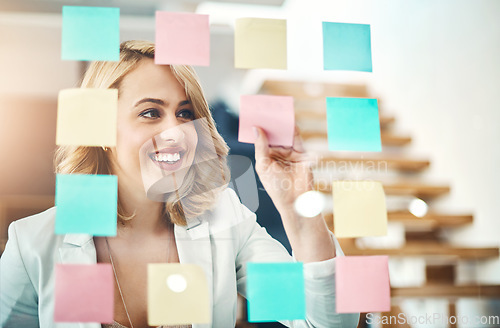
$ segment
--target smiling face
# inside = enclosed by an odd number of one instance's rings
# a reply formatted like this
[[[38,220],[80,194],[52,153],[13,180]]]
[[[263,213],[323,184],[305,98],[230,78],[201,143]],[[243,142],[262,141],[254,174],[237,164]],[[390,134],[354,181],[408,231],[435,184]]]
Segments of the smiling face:
[[[145,193],[150,197],[150,189],[154,189],[153,194],[170,192],[178,189],[194,160],[198,139],[194,123],[195,115],[194,108],[187,98],[183,87],[177,80],[168,66],[155,65],[152,59],[143,59],[135,69],[125,76],[120,85],[117,126],[117,145],[114,151],[116,158],[117,166],[114,173],[118,175],[120,186],[137,193]]]

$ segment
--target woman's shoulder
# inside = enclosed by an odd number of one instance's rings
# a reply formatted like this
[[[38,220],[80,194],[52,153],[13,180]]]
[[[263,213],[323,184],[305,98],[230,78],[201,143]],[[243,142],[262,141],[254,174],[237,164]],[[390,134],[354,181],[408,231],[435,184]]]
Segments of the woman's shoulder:
[[[17,220],[11,224],[15,226],[16,232],[26,234],[38,234],[42,232],[46,232],[48,230],[54,231],[55,218],[56,212],[56,207],[52,207],[44,211],[21,219]]]
[[[63,236],[61,235],[56,235],[54,231],[56,207],[52,207],[43,212],[24,218],[12,222],[9,228],[9,239],[15,238],[21,254],[23,251],[34,252],[42,252],[48,248],[62,242]]]

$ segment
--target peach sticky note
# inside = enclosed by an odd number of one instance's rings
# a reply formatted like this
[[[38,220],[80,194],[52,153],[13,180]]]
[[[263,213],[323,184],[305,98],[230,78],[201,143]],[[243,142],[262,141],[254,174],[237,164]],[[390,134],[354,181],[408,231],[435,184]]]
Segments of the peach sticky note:
[[[56,140],[56,145],[108,146],[116,146],[116,132],[117,110],[118,93],[117,89],[103,89],[77,88],[75,89],[67,89],[59,91],[58,104]]]
[[[113,323],[114,305],[114,279],[111,264],[56,264],[55,271],[55,299],[54,322],[88,322],[109,323]]]
[[[199,324],[209,324],[211,321],[211,311],[208,290],[208,285],[206,277],[201,267],[191,264],[173,264],[153,263],[148,265],[148,324],[153,326],[166,325]]]
[[[372,312],[383,312],[390,311],[391,306],[390,301],[390,287],[388,267],[388,256],[343,256],[336,258],[336,312],[341,313]]]
[[[156,37],[155,64],[170,64],[189,65],[208,66],[210,55],[210,43],[209,20],[208,15],[204,15],[188,13],[180,13],[156,11]]]
[[[255,95],[243,95],[240,99],[240,107],[239,128],[238,141],[246,143],[255,143],[256,137],[252,127],[256,126],[265,130],[270,145],[291,147],[293,143],[295,122],[293,102],[293,97],[287,96]]]
[[[333,181],[333,191],[334,229],[337,237],[383,236],[387,234],[387,213],[385,199],[385,194],[381,182],[375,181]]]
[[[276,19],[250,18],[241,18],[236,20],[235,29],[235,68],[260,68],[287,69],[287,24],[286,20]]]

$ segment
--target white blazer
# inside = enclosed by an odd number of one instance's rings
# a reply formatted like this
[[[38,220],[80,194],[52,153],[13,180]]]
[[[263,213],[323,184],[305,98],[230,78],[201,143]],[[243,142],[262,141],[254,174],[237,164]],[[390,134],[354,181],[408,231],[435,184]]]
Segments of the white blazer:
[[[265,262],[294,261],[283,246],[268,235],[264,228],[258,225],[255,214],[242,205],[234,191],[229,188],[222,192],[213,209],[194,219],[188,220],[187,227],[175,226],[175,235],[180,263],[192,263],[202,267],[207,277],[212,308],[212,325],[193,324],[193,328],[217,328],[234,327],[236,320],[237,292],[245,296],[246,278],[246,262]],[[29,328],[33,327],[82,328],[101,328],[100,323],[53,323],[54,306],[54,268],[56,263],[77,264],[96,264],[96,251],[92,236],[87,234],[54,235],[54,227],[56,207],[41,213],[13,222],[9,227],[9,239],[0,261],[0,327]],[[306,320],[300,320],[281,322],[289,327],[356,327],[359,319],[359,314],[336,314],[335,309],[335,259],[320,262],[304,264],[306,296]],[[332,233],[338,256],[343,256],[340,246]]]

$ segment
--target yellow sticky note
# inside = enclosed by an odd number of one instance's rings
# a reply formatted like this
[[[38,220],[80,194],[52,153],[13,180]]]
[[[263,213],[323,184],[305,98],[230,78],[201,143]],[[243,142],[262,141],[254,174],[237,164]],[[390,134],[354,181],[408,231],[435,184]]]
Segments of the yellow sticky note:
[[[201,267],[193,264],[176,264],[154,263],[148,265],[148,324],[152,326],[167,325],[198,324],[209,324],[211,321],[211,313],[207,279]]]
[[[385,194],[381,182],[375,181],[333,181],[333,188],[334,226],[335,233],[337,237],[381,236],[387,234],[387,212],[385,198]]]
[[[116,130],[118,93],[118,89],[103,89],[77,88],[75,89],[67,89],[59,91],[58,104],[56,140],[56,145],[106,146],[116,146]]]
[[[260,68],[287,69],[287,29],[286,20],[276,19],[248,18],[241,18],[236,20],[235,29],[235,68]]]

